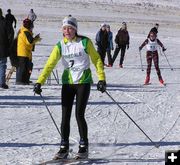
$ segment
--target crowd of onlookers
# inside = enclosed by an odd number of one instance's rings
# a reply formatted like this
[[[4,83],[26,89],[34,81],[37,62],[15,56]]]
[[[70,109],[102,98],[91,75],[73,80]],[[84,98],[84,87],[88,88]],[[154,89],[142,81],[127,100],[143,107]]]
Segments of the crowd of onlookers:
[[[121,50],[121,55],[120,59],[119,66],[121,69],[123,67],[123,63],[126,49],[130,48],[129,47],[129,34],[127,29],[127,25],[126,22],[123,22],[122,25],[117,34],[115,37],[115,42],[116,46],[115,49],[114,54],[115,55],[111,56],[111,50],[114,50],[113,41],[113,34],[110,29],[110,25],[106,24],[105,23],[101,24],[101,28],[100,29],[96,35],[96,38],[97,50],[101,57],[103,64],[108,67],[112,67],[115,60],[120,50]],[[108,62],[108,64],[105,64],[105,58],[107,52]]]
[[[8,55],[10,58],[11,64],[16,70],[16,85],[27,85],[31,82],[30,80],[30,76],[32,72],[33,67],[32,58],[32,51],[34,50],[35,44],[41,40],[40,35],[33,36],[34,21],[35,21],[37,17],[32,8],[23,21],[21,28],[18,31],[16,36],[14,36],[14,30],[17,24],[17,20],[11,12],[11,8],[7,10],[7,13],[4,18],[1,8],[0,11],[0,70],[0,87],[6,89],[9,87],[6,83],[6,71],[7,65],[6,65]],[[109,24],[102,23],[99,30],[96,35],[95,42],[97,46],[97,51],[99,54],[103,63],[107,67],[112,67],[120,51],[121,51],[120,56],[119,67],[122,68],[126,50],[129,49],[130,37],[127,28],[127,23],[122,21],[122,24],[116,35],[114,40],[116,44],[114,48],[113,41],[113,34]],[[157,73],[161,82],[163,82],[160,72],[158,64],[158,56],[156,52],[157,50],[157,44],[163,47],[163,52],[165,49],[161,42],[157,38],[159,24],[155,24],[155,27],[152,28],[149,33],[146,40],[139,49],[140,50],[146,45],[150,49],[147,49],[148,54],[147,61],[148,66],[147,71],[146,84],[150,79],[150,73],[152,60],[154,60]],[[108,62],[106,65],[105,61],[106,53],[107,55]],[[154,40],[150,40],[152,35],[154,35]],[[153,51],[150,47],[154,47]],[[155,53],[156,55],[151,56]],[[152,58],[149,57],[152,56]]]
[[[8,89],[8,85],[6,83],[6,75],[7,61],[7,57],[10,57],[10,59],[12,66],[16,68],[16,84],[24,85],[28,85],[30,82],[30,77],[32,70],[33,66],[32,59],[32,52],[36,43],[37,42],[41,40],[40,35],[33,36],[34,21],[35,21],[37,17],[32,8],[23,21],[21,28],[18,31],[16,36],[14,36],[14,30],[16,27],[17,21],[13,14],[11,13],[11,9],[8,9],[6,14],[5,17],[3,16],[2,9],[0,9],[0,62],[0,87],[6,89]]]

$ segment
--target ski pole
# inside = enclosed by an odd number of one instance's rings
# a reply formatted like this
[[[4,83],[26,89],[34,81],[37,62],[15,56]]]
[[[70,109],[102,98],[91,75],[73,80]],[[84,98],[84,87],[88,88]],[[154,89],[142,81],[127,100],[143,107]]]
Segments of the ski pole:
[[[59,81],[57,76],[56,78],[56,76],[53,70],[52,72],[54,77],[58,85],[59,85]],[[57,73],[57,72],[56,71],[56,73]]]
[[[158,148],[159,148],[160,145],[156,143],[143,131],[140,127],[129,115],[115,100],[114,99],[106,90],[105,93],[112,99],[110,100],[114,100],[113,101],[125,114],[140,130],[152,143],[152,145],[153,143],[155,147]]]
[[[141,71],[144,71],[142,63],[141,51],[139,50],[140,59],[141,67]]]
[[[163,50],[163,55],[164,55],[170,68],[172,70],[173,70],[172,66],[171,66],[167,57],[164,51]]]
[[[60,84],[59,79],[58,70],[56,68],[56,71],[57,83]]]
[[[44,99],[42,95],[40,94],[41,99],[42,99],[45,106],[54,124],[61,138],[61,133],[52,115],[47,105],[47,104]]]

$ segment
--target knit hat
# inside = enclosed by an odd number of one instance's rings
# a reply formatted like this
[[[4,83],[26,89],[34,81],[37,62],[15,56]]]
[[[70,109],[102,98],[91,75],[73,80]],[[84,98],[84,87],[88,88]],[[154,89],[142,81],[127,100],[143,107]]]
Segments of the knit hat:
[[[76,30],[77,30],[77,26],[78,27],[76,18],[75,18],[70,15],[66,17],[65,17],[62,22],[62,27],[69,26],[70,26]]]
[[[106,27],[106,25],[107,24],[103,23],[99,26],[102,27]]]
[[[110,28],[110,25],[106,25],[107,28]]]
[[[32,21],[30,19],[26,18],[27,19],[23,20],[23,26],[28,29],[32,28]]]
[[[123,23],[121,24],[126,26],[127,25],[126,22],[121,22]]]

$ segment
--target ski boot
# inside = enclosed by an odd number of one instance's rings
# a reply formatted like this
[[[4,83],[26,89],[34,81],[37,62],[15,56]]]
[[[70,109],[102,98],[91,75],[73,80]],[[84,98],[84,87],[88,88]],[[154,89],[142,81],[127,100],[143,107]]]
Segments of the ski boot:
[[[146,76],[146,78],[144,84],[144,85],[148,85],[150,80],[150,76]]]
[[[121,64],[119,64],[119,68],[123,68],[123,65]]]
[[[107,67],[112,67],[112,65],[110,64],[108,64]]]
[[[86,145],[80,144],[79,146],[79,150],[77,154],[75,155],[75,159],[87,159],[88,157],[88,146]]]
[[[69,153],[69,148],[65,146],[61,146],[60,149],[56,154],[53,159],[55,160],[62,159],[66,159]]]
[[[161,78],[160,77],[159,81],[161,85],[165,85],[164,82],[165,81]]]
[[[60,159],[66,159],[69,153],[69,141],[65,141],[64,138],[62,141],[61,139],[61,144],[60,149],[56,154],[53,159],[55,160]]]

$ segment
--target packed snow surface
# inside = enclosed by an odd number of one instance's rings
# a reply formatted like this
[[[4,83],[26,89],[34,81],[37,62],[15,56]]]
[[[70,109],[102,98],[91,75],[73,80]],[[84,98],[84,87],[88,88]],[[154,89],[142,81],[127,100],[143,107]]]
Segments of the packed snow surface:
[[[34,34],[41,34],[42,40],[40,44],[36,45],[33,55],[34,68],[31,79],[35,83],[54,45],[62,38],[61,27],[61,22],[65,15],[71,14],[77,18],[78,22],[78,33],[89,37],[95,44],[95,35],[103,22],[110,24],[114,38],[123,21],[127,22],[130,39],[130,48],[126,52],[123,70],[118,67],[119,61],[119,55],[112,68],[105,68],[107,87],[107,92],[115,99],[116,103],[105,93],[101,93],[96,89],[97,77],[94,66],[91,65],[94,80],[86,112],[86,117],[88,125],[89,139],[89,158],[94,159],[93,164],[143,164],[152,164],[163,165],[165,160],[165,151],[170,150],[176,150],[180,149],[180,62],[180,24],[179,20],[180,12],[180,0],[156,0],[152,1],[146,0],[91,0],[87,1],[79,0],[40,0],[42,1],[32,0],[27,1],[19,0],[1,0],[0,5],[5,15],[7,9],[10,8],[17,19],[17,23],[16,34],[22,23],[22,20],[26,17],[30,9],[33,8],[38,17],[35,23]],[[25,86],[19,86],[15,85],[15,72],[9,83],[9,90],[0,89],[0,164],[5,165],[28,165],[37,164],[47,160],[50,160],[59,149],[60,137],[48,113],[41,97],[33,94],[33,85]],[[159,59],[160,67],[166,86],[161,86],[158,80],[154,67],[152,65],[151,78],[151,84],[147,86],[142,86],[146,75],[146,71],[142,71],[138,49],[141,43],[145,40],[150,29],[156,23],[160,23],[158,37],[168,50],[164,54],[159,49]],[[61,120],[61,83],[59,86],[51,74],[52,81],[44,85],[42,95],[59,127]],[[73,110],[71,121],[70,148],[72,148],[74,154],[78,149],[79,136]],[[156,148],[152,142],[144,135],[117,105],[118,103],[150,138],[156,143],[160,144],[160,148]],[[58,73],[59,78],[61,81],[62,69],[61,61],[53,71]],[[146,69],[145,49],[142,50],[142,61],[144,70]],[[8,70],[11,67],[8,61]],[[76,165],[81,162],[75,162]]]

